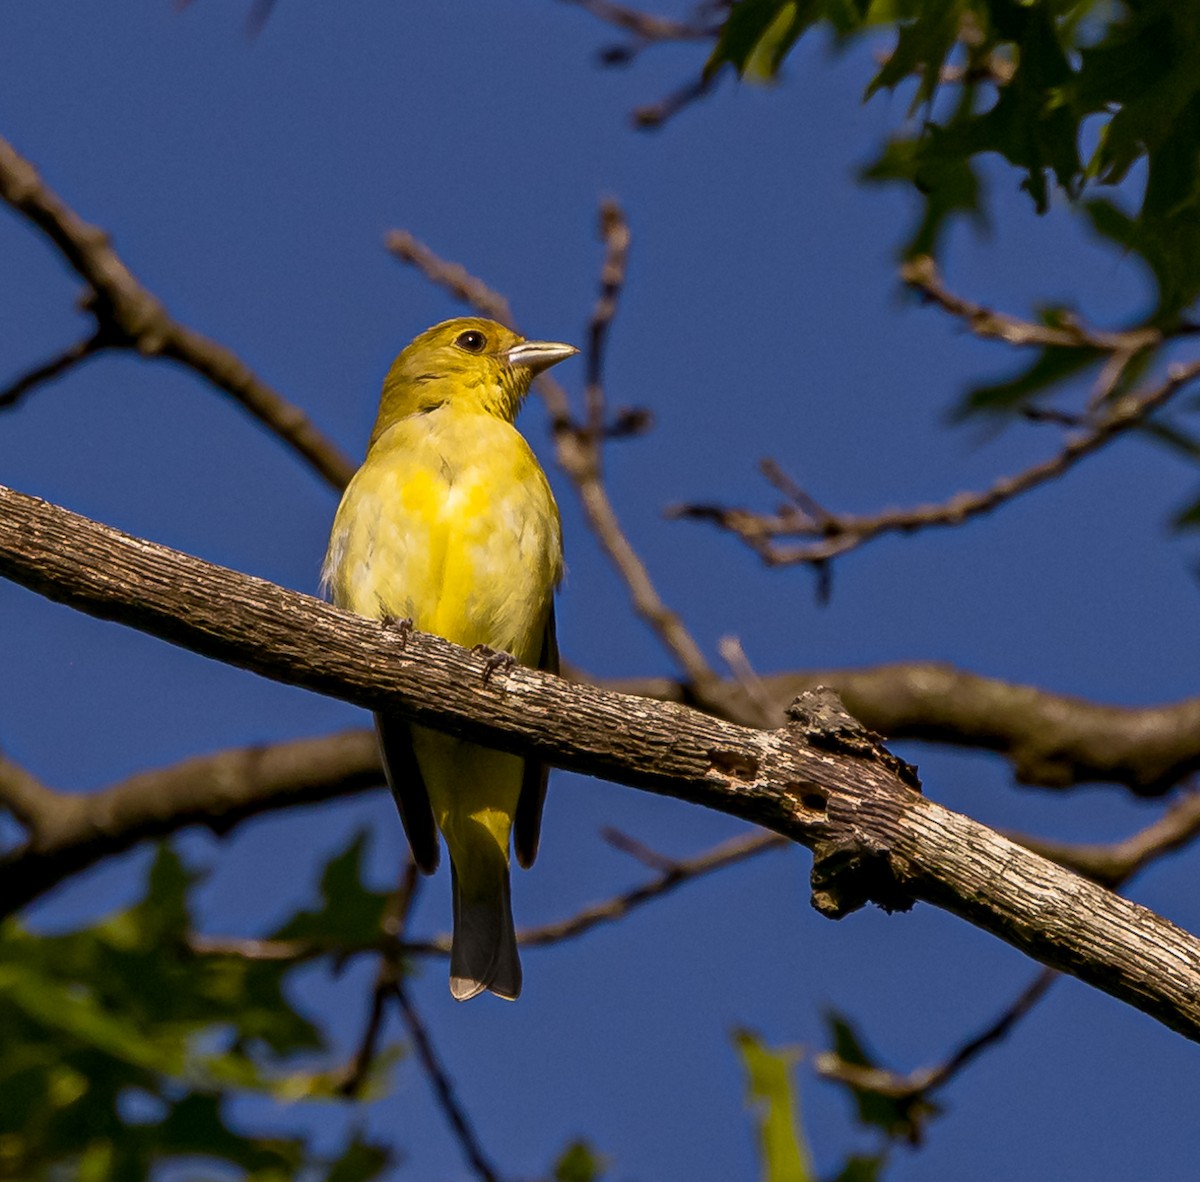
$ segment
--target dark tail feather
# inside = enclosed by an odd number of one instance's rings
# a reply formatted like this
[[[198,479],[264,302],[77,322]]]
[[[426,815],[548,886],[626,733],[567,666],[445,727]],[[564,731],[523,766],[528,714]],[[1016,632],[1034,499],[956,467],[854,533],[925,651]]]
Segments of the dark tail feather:
[[[464,1001],[476,996],[486,989],[507,1000],[515,1000],[521,992],[522,976],[512,915],[507,866],[502,867],[501,889],[484,898],[464,899],[452,861],[453,921],[453,937],[450,970],[450,990],[455,1000]]]

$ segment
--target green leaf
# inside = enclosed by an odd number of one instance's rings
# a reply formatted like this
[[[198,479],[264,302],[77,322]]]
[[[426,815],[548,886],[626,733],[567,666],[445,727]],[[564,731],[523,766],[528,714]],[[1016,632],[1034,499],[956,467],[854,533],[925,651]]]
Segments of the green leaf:
[[[338,1158],[330,1164],[322,1182],[372,1182],[392,1164],[393,1156],[385,1147],[365,1141],[360,1132],[356,1131]]]
[[[881,88],[893,89],[911,75],[919,81],[911,110],[923,103],[931,103],[938,87],[942,69],[959,40],[961,23],[967,7],[965,0],[922,4],[914,20],[899,24],[896,47],[867,86],[864,98],[869,99]]]
[[[882,1153],[875,1155],[852,1155],[846,1159],[840,1171],[828,1182],[878,1182],[887,1163],[887,1155]]]
[[[987,221],[978,177],[967,156],[941,150],[937,138],[942,132],[934,125],[930,124],[916,137],[899,136],[889,141],[878,158],[864,167],[858,176],[866,183],[884,183],[901,182],[916,188],[922,198],[923,210],[917,226],[904,242],[901,253],[907,258],[923,254],[935,255],[945,231],[955,215],[971,215],[981,228]]]
[[[764,1182],[815,1182],[809,1150],[797,1123],[796,1102],[791,1075],[798,1051],[769,1051],[755,1034],[740,1029],[732,1035],[747,1077],[747,1104],[756,1114]]]
[[[1159,420],[1151,420],[1138,425],[1137,429],[1138,433],[1148,437],[1184,458],[1194,460],[1200,460],[1200,440],[1186,432],[1175,424]]]
[[[0,1176],[34,1182],[89,1179],[95,1182],[147,1182],[169,1163],[202,1158],[213,1166],[192,1177],[229,1177],[233,1167],[244,1182],[307,1182],[320,1178],[340,1182],[374,1178],[383,1168],[382,1150],[352,1142],[333,1163],[312,1153],[302,1140],[247,1136],[226,1119],[227,1097],[240,1090],[275,1098],[335,1097],[339,1070],[296,1070],[289,1056],[325,1049],[320,1032],[289,1003],[284,981],[295,965],[230,956],[200,956],[189,951],[191,916],[190,893],[199,878],[165,845],[150,868],[144,895],[136,904],[86,929],[49,936],[35,935],[13,918],[0,925],[0,1009],[4,1014],[4,1036],[0,1041]],[[396,1051],[380,1055],[373,1078],[381,1081]]]
[[[763,82],[774,78],[784,58],[802,34],[823,15],[823,4],[816,0],[737,0],[730,9],[712,53],[704,68],[704,78],[710,79],[726,64],[732,64],[740,76]]]
[[[1035,401],[1036,397],[1099,364],[1102,354],[1095,350],[1056,347],[1039,349],[1032,362],[1011,377],[1000,382],[978,385],[969,390],[951,414],[951,421],[959,422],[981,415],[1003,416],[1012,414]]]
[[[896,1097],[850,1083],[841,1083],[853,1100],[859,1122],[866,1126],[880,1129],[890,1138],[901,1138],[916,1145],[921,1139],[925,1122],[931,1117],[939,1114],[940,1109],[920,1095]],[[858,1033],[846,1018],[833,1010],[826,1015],[835,1054],[845,1063],[866,1068],[878,1068],[878,1062],[866,1049]]]
[[[320,882],[321,906],[317,911],[303,910],[298,912],[272,935],[275,940],[312,941],[333,946],[369,946],[379,939],[389,897],[389,893],[369,888],[363,878],[363,860],[368,833],[360,829],[346,849],[327,861]]]
[[[585,1141],[581,1139],[573,1142],[565,1149],[554,1164],[553,1173],[554,1182],[599,1182],[607,1168],[607,1161],[600,1155]]]

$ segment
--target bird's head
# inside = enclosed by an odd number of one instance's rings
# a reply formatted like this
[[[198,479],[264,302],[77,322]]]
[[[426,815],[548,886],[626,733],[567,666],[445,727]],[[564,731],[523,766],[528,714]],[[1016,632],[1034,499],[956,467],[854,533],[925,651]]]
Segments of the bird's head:
[[[527,340],[497,322],[483,318],[465,317],[442,322],[421,333],[398,355],[385,378],[379,414],[372,435],[372,442],[395,421],[448,404],[485,413],[513,422],[535,374],[579,352],[573,345],[554,342]]]

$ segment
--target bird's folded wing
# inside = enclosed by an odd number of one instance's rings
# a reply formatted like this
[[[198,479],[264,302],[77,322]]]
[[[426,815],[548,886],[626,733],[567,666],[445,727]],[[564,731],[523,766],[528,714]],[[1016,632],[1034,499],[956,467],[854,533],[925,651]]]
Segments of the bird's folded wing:
[[[550,767],[540,760],[527,759],[514,821],[514,848],[518,864],[527,869],[533,864],[538,851],[542,816]],[[557,674],[560,668],[556,632],[555,609],[552,601],[546,623],[538,666],[540,670]]]
[[[397,805],[415,864],[425,874],[432,874],[437,869],[440,853],[439,838],[427,790],[413,750],[409,723],[398,716],[380,713],[375,715],[375,725],[388,782]]]

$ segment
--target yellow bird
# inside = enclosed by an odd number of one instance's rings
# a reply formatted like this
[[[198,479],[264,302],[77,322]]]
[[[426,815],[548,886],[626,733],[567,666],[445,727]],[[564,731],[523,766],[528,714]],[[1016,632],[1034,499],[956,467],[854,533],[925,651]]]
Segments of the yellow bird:
[[[364,464],[350,481],[337,511],[321,578],[338,606],[371,618],[401,620],[467,647],[482,646],[543,670],[558,671],[553,596],[563,571],[560,517],[547,478],[513,422],[536,373],[579,352],[569,344],[526,340],[494,321],[459,317],[427,329],[397,356],[386,377]],[[417,866],[431,874],[439,862],[438,828],[445,838],[451,858],[454,920],[449,986],[455,999],[466,1000],[487,989],[508,1000],[520,994],[522,977],[512,917],[509,881],[510,833],[519,864],[527,868],[536,857],[548,768],[379,713],[375,720],[385,766]]]

